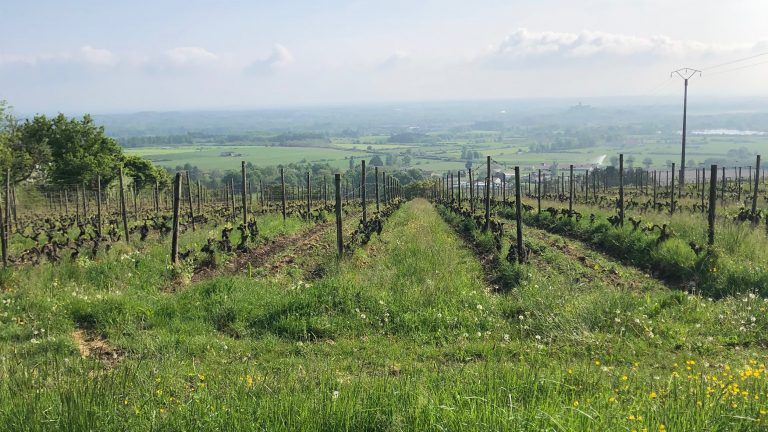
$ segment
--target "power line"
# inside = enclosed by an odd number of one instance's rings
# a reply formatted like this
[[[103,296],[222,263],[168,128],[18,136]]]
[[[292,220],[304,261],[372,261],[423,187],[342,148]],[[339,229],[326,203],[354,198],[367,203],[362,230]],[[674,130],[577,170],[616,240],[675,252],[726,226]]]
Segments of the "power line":
[[[733,64],[763,56],[768,55],[768,52],[763,52],[754,55],[743,58],[730,61],[707,67],[702,69],[702,71],[705,71]]]
[[[639,96],[653,96],[657,93],[669,86],[669,85],[673,82],[668,79],[665,79],[654,86],[640,93]]]
[[[768,63],[768,59],[760,62],[742,66],[724,70],[714,72],[710,74],[708,74],[708,76],[721,74],[736,71],[753,67],[761,65],[766,64]]]

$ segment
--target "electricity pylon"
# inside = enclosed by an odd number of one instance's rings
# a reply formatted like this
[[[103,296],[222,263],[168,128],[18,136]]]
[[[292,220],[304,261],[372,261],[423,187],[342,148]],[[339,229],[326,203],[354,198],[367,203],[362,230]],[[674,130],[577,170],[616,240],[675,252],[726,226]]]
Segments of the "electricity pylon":
[[[684,80],[684,108],[683,117],[682,140],[681,162],[680,166],[679,191],[678,197],[682,197],[685,186],[685,172],[686,162],[685,158],[686,134],[687,108],[687,102],[688,82],[690,78],[697,74],[701,75],[701,71],[689,68],[684,68],[671,72],[670,76],[673,77],[675,74]]]

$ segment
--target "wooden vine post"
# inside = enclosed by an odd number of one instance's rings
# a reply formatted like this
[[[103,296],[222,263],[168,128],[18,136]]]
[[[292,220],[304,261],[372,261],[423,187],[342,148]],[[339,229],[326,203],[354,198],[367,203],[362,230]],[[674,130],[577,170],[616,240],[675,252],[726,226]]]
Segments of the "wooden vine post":
[[[189,212],[190,221],[193,231],[197,230],[196,229],[194,219],[195,217],[193,206],[191,191],[191,181],[189,171],[185,172],[187,191],[187,197]]]
[[[308,221],[310,220],[311,208],[311,176],[310,172],[307,172],[306,177],[306,185],[307,189],[306,194],[307,194],[306,205],[306,220]]]
[[[722,184],[721,193],[721,203],[725,204],[725,200],[726,180],[727,182],[725,167],[722,167],[722,175],[721,186]]]
[[[586,170],[585,173],[584,187],[585,193],[585,204],[588,203],[589,197],[589,170]]]
[[[97,177],[97,194],[96,198],[97,210],[97,222],[98,238],[101,238],[103,234],[102,227],[102,220],[101,197],[102,193],[101,184],[101,177],[99,174]]]
[[[264,189],[263,184],[263,182],[260,178],[259,182],[259,186],[260,194],[259,198],[260,202],[260,207],[263,209],[265,205]]]
[[[78,185],[76,185],[75,196],[75,204],[76,216],[76,220],[78,224],[81,222],[80,214],[80,210],[79,195],[80,194]],[[6,221],[6,228],[8,231],[10,227],[10,223],[8,218]],[[7,216],[11,213],[7,213],[9,214],[5,216]]]
[[[342,220],[342,209],[341,186],[341,175],[337,173],[334,176],[335,198],[336,233],[337,253],[338,258],[341,259],[343,252]]]
[[[366,167],[365,160],[361,160],[361,192],[362,214],[362,220],[364,225],[367,221],[366,195],[366,183],[365,185],[366,177]]]
[[[565,195],[565,187],[564,176],[564,172],[561,172],[560,175],[560,185],[559,194],[561,195]]]
[[[327,177],[323,175],[323,188],[322,192],[323,198],[323,205],[326,206],[328,205],[328,194],[327,181]],[[377,189],[377,193],[378,195],[378,191]]]
[[[467,171],[468,176],[469,174],[469,211],[472,213],[476,212],[475,211],[475,189],[472,185],[472,168],[468,168]]]
[[[468,168],[469,189],[470,203],[470,212],[474,214],[474,207],[475,209],[474,200],[474,195],[473,180],[472,169]]]
[[[542,185],[542,172],[540,168],[538,171],[537,196],[538,215],[539,214],[541,214],[541,207]]]
[[[573,211],[573,206],[574,184],[574,166],[571,164],[569,167],[569,217],[572,217]]]
[[[502,201],[505,205],[506,204],[507,200],[507,183],[506,172],[502,172],[502,180],[501,178],[502,184]]]
[[[247,203],[246,190],[247,182],[246,165],[245,161],[241,161],[241,177],[242,191],[241,195],[242,201],[242,210],[243,226],[247,225]]]
[[[490,228],[490,192],[491,170],[491,157],[487,155],[487,172],[485,186],[485,221],[483,230],[486,231]]]
[[[230,178],[230,200],[232,219],[236,220],[237,216],[235,203],[234,192],[235,191],[234,186],[234,178]]]
[[[709,198],[708,225],[708,245],[714,245],[715,235],[715,220],[716,212],[717,190],[717,173],[718,169],[717,165],[711,165]]]
[[[284,168],[281,167],[280,172],[281,183],[282,207],[282,216],[284,223],[286,219],[286,190],[285,185]]]
[[[530,199],[532,192],[532,173],[530,172],[529,171],[528,176],[527,193],[527,197],[529,197]]]
[[[386,175],[386,172],[382,171],[381,177],[382,179],[382,200],[384,204],[384,205],[388,205],[388,190],[387,183],[389,179]]]
[[[139,219],[138,204],[137,205],[138,197],[138,189],[137,191],[135,180],[134,180],[131,185],[133,199],[134,215],[134,221],[138,223]]]
[[[619,218],[620,226],[624,226],[624,218],[625,214],[624,209],[624,180],[623,182],[624,172],[623,165],[624,159],[624,155],[620,153],[619,158],[619,197],[618,201],[619,213]]]
[[[462,193],[461,184],[461,170],[457,171],[458,194],[458,203],[460,209],[462,205],[462,196],[461,191]]]
[[[156,213],[159,212],[159,183],[156,179],[155,183],[154,192],[154,209]]]
[[[88,217],[87,208],[87,204],[86,187],[85,183],[83,183],[82,188],[82,193],[83,211],[83,215],[85,221],[86,219],[86,222]],[[15,192],[14,194],[13,193],[15,199]]]
[[[10,169],[7,169],[6,173],[5,196],[5,220],[6,228],[5,232],[6,244],[6,249],[7,249],[10,238],[12,231],[11,194],[11,180]]]
[[[706,172],[705,168],[702,168],[701,173],[701,192],[700,196],[701,200],[701,208],[702,214],[705,210],[704,208],[705,206],[705,194],[706,186],[705,182],[706,176]]]
[[[6,267],[8,266],[8,241],[9,235],[8,228],[6,224],[7,220],[5,220],[8,214],[7,209],[9,201],[9,198],[6,193],[5,202],[6,207],[5,212],[0,211],[0,246],[2,250],[2,254],[3,266]],[[8,184],[10,177],[10,170],[8,169],[6,179],[6,191],[8,188]]]
[[[201,182],[198,178],[197,183],[197,189],[196,193],[197,197],[197,211],[198,215],[202,215],[201,206]]]
[[[670,213],[674,215],[676,202],[675,199],[675,163],[672,163],[671,182],[671,187],[669,197],[670,195]],[[703,193],[702,195],[702,201],[703,199]]]
[[[517,214],[516,223],[516,237],[518,262],[521,264],[525,262],[525,256],[522,227],[522,210],[521,195],[520,174],[520,170],[519,166],[515,166],[515,198],[516,216]]]
[[[754,191],[752,199],[752,216],[753,224],[757,225],[757,206],[759,183],[760,171],[761,155],[757,155],[756,158],[755,172],[754,185]]]
[[[122,166],[119,170],[119,187],[121,210],[121,215],[123,224],[125,240],[127,244],[129,241],[129,233],[127,217],[125,195],[123,174],[123,170]]]
[[[379,187],[379,183],[378,166],[375,166],[375,194],[376,210],[377,214],[379,213],[380,209],[380,204]]]
[[[171,255],[171,260],[174,265],[178,262],[178,245],[179,223],[179,213],[182,177],[180,172],[175,175],[173,186],[173,213],[172,232]]]

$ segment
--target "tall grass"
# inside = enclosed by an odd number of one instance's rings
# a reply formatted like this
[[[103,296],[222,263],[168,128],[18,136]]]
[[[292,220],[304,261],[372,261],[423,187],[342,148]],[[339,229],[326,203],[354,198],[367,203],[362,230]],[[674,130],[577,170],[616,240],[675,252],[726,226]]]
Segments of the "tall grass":
[[[327,264],[325,276],[317,280],[289,270],[257,277],[233,275],[196,283],[174,292],[161,291],[144,272],[157,269],[115,258],[114,267],[127,283],[104,290],[78,269],[66,280],[57,266],[46,269],[48,277],[21,276],[30,283],[0,293],[0,430],[383,430],[633,430],[755,430],[766,427],[763,401],[768,395],[765,366],[766,301],[753,295],[714,300],[672,291],[651,281],[640,289],[626,289],[554,248],[539,244],[536,265],[522,266],[526,276],[507,291],[492,290],[475,255],[426,201],[417,200],[404,205],[385,224],[384,233],[338,265],[321,249],[311,258]],[[77,324],[122,352],[120,360],[81,358],[70,334]],[[633,269],[595,258],[600,267],[614,266],[623,281],[640,277]]]

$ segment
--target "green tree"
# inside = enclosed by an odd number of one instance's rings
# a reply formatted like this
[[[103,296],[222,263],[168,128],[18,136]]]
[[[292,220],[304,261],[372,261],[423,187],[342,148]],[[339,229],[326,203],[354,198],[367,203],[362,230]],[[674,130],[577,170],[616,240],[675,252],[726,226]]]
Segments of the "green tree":
[[[0,167],[4,170],[10,168],[12,161],[12,157],[10,148],[11,144],[17,137],[16,121],[12,114],[11,114],[6,102],[0,99]]]
[[[67,118],[62,113],[52,119],[48,119],[44,116],[38,116],[30,122],[25,122],[22,128],[22,135],[27,136],[38,145],[48,145],[50,152],[50,164],[48,168],[49,179],[54,183],[65,185],[79,184],[83,183],[94,184],[97,176],[101,176],[103,184],[107,184],[117,176],[118,170],[123,162],[122,150],[115,140],[106,136],[103,127],[97,126],[89,115],[85,115],[81,120]]]
[[[0,168],[4,171],[10,168],[13,182],[29,179],[34,172],[43,170],[50,161],[51,155],[45,134],[50,130],[50,125],[47,119],[37,117],[31,122],[27,121],[23,124],[19,124],[4,101],[0,101]],[[34,127],[29,126],[30,123],[35,123]]]
[[[635,160],[635,157],[631,155],[629,155],[626,159],[627,165],[630,170],[633,169]]]
[[[649,157],[646,157],[642,162],[646,170],[649,170],[652,164],[653,164],[653,160]]]
[[[554,160],[550,167],[550,172],[553,177],[553,178],[558,176],[559,174],[559,164],[555,161]]]
[[[170,183],[170,176],[167,171],[157,168],[150,161],[134,155],[125,156],[123,163],[125,175],[132,178],[137,190],[141,190],[147,187],[153,187],[156,181],[162,188]]]
[[[380,166],[378,167],[384,166],[384,163],[379,155],[374,155],[370,160],[369,165],[374,166]]]

